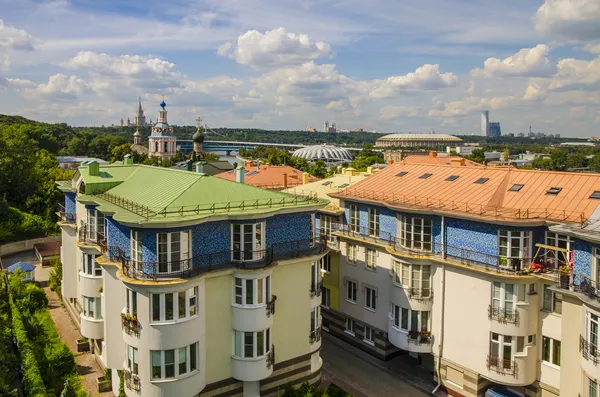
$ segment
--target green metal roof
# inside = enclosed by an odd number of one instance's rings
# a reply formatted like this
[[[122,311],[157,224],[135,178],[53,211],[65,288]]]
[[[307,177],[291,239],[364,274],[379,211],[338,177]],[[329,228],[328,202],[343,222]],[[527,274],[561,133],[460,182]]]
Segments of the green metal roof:
[[[67,192],[72,192],[72,193],[76,192],[72,185],[72,181],[70,180],[66,180],[68,181],[56,181],[57,188],[61,191],[66,193]]]
[[[86,167],[79,168],[86,184],[86,194],[77,199],[83,203],[98,203],[101,211],[114,214],[114,219],[123,223],[155,225],[169,223],[189,222],[212,216],[231,216],[268,214],[284,210],[297,209],[309,210],[321,208],[327,204],[328,200],[315,197],[299,196],[271,190],[267,190],[198,173],[174,169],[133,164],[101,166],[99,176],[90,176]]]

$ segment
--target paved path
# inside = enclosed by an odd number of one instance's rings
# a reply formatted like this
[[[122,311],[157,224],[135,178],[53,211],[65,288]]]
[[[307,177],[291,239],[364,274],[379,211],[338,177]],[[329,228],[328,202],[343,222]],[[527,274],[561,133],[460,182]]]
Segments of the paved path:
[[[330,383],[335,383],[355,397],[423,397],[431,395],[423,391],[423,385],[417,388],[410,384],[395,371],[388,369],[386,363],[370,355],[331,335],[324,333],[321,354],[323,361],[323,377],[322,386],[326,386]],[[433,387],[425,390],[430,391]]]
[[[81,334],[64,307],[61,306],[61,302],[57,294],[48,288],[43,288],[49,300],[49,310],[61,340],[65,343],[74,354],[78,372],[83,386],[89,393],[90,397],[114,397],[113,392],[98,393],[97,382],[97,378],[104,375],[103,371],[90,352],[78,353],[76,346],[76,340],[82,338]]]

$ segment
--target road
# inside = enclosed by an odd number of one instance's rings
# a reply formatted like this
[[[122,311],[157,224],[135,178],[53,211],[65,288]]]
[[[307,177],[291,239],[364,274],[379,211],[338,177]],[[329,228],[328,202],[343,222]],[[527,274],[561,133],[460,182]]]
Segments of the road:
[[[375,366],[363,358],[364,353],[346,343],[333,340],[333,336],[325,334],[323,340],[321,354],[323,361],[323,381],[335,383],[344,388],[345,384],[355,390],[346,390],[356,397],[425,397],[430,395],[418,390],[387,370]]]

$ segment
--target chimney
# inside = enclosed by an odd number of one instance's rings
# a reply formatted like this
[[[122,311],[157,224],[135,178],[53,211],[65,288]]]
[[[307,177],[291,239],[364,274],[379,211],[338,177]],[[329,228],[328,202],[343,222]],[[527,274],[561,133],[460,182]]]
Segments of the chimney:
[[[284,188],[287,188],[288,184],[288,177],[287,173],[283,173],[283,182]]]
[[[236,182],[244,184],[245,174],[245,170],[243,166],[239,166],[235,169],[236,177]]]
[[[374,174],[373,173],[373,167],[369,166],[366,171],[368,175]]]
[[[192,160],[187,160],[186,163],[186,170],[190,172],[193,170],[193,165]]]
[[[309,178],[309,174],[305,172],[303,174],[303,184],[308,184],[310,180]]]
[[[127,154],[124,156],[123,163],[125,165],[130,165],[134,163],[134,160],[131,154]]]
[[[395,161],[391,159],[389,160],[388,160],[387,164],[390,165],[392,165],[394,162]]]
[[[249,169],[253,167],[253,162],[252,160],[248,160],[245,165],[246,169]]]
[[[196,172],[199,173],[204,173],[204,165],[207,163],[203,162],[198,162],[195,164],[196,168]]]
[[[90,161],[92,162],[88,163],[88,171],[90,176],[100,176],[100,170],[99,163],[96,161]]]
[[[452,159],[451,161],[451,165],[455,167],[465,166],[465,159],[463,158],[459,158],[461,159]]]
[[[437,151],[430,151],[429,153],[429,157],[437,157]]]

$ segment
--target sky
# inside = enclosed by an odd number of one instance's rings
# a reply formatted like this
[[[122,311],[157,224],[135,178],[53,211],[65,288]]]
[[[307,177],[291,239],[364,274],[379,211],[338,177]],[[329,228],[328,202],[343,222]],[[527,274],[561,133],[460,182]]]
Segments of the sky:
[[[481,110],[490,110],[490,121],[501,122],[503,134],[533,131],[570,136],[600,136],[600,0],[237,0],[95,0],[0,0],[0,113],[20,115],[42,121],[86,125],[111,125],[134,115],[140,95],[148,118],[155,119],[164,94],[171,125],[192,125],[199,116],[211,127],[286,129],[322,128],[325,119],[343,129],[361,128],[379,132],[435,132],[467,135],[480,133]]]

